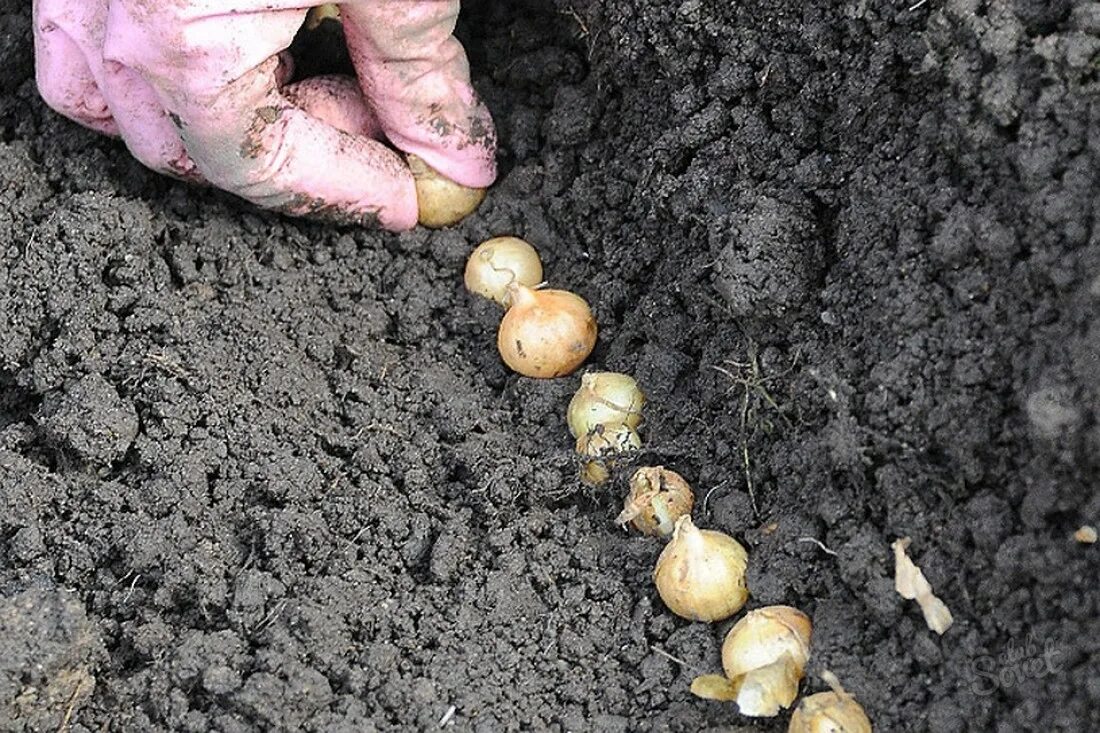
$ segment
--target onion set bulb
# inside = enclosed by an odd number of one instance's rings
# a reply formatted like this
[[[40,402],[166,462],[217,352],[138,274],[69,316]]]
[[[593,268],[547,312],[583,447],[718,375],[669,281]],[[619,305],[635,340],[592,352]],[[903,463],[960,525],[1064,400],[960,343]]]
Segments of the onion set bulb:
[[[803,698],[790,719],[788,733],[872,733],[872,724],[865,711],[855,699],[841,688],[834,691],[817,693]]]
[[[610,475],[610,468],[614,466],[617,458],[623,454],[638,451],[642,446],[641,438],[633,428],[624,424],[608,426],[597,426],[592,432],[579,436],[576,445],[576,451],[584,460],[581,467],[581,478],[585,483],[595,486],[601,485],[607,481]]]
[[[658,466],[639,468],[630,480],[630,491],[625,501],[623,510],[615,520],[620,524],[630,522],[633,527],[646,535],[668,537],[673,533],[675,523],[681,516],[690,515],[694,500],[694,494],[689,484],[676,472]]]
[[[520,283],[514,283],[508,287],[507,299],[511,302],[498,330],[498,349],[505,364],[521,375],[537,378],[551,378],[570,374],[580,366],[594,348],[597,335],[597,324],[588,304],[576,294],[560,290],[536,290]]]
[[[508,289],[514,282],[533,288],[542,282],[543,270],[539,255],[529,243],[516,237],[502,236],[487,240],[474,249],[467,262],[464,277],[465,286],[470,292],[495,301],[501,305],[508,306]]]
[[[641,411],[645,401],[645,397],[634,378],[628,375],[614,372],[592,372],[582,375],[580,387],[568,405],[567,420],[572,436],[579,437],[592,431],[599,425],[625,424],[636,429],[641,422]]]
[[[790,707],[797,695],[799,684],[809,658],[812,627],[810,620],[803,612],[788,606],[769,606],[751,611],[731,628],[722,646],[722,661],[725,675],[705,675],[694,680],[690,690],[699,697],[736,702],[743,716],[770,717],[777,715],[780,709]]]
[[[420,224],[429,228],[440,228],[456,224],[478,208],[485,197],[486,189],[466,187],[444,176],[432,168],[418,156],[409,153],[406,160],[413,175],[418,203],[418,219]]]
[[[749,596],[745,578],[748,556],[743,546],[730,536],[718,531],[697,529],[688,514],[676,519],[672,539],[659,556],[654,572],[654,580],[661,599],[672,612],[689,620],[711,622],[719,621],[730,617],[742,607]]]

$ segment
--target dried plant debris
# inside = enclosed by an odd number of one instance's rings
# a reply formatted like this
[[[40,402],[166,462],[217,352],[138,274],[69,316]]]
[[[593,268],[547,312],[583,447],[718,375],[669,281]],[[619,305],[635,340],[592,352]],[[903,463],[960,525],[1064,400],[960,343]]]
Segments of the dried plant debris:
[[[906,551],[911,541],[909,537],[896,540],[892,545],[895,555],[895,589],[904,598],[917,601],[920,606],[926,622],[930,629],[941,635],[953,624],[953,617],[946,605],[933,592],[931,586],[918,566],[907,556]]]

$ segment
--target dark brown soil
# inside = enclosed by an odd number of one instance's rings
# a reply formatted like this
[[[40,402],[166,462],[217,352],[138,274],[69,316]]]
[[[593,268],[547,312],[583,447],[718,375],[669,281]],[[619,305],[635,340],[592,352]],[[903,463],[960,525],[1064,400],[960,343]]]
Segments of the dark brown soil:
[[[541,249],[550,281],[589,298],[602,328],[591,366],[633,372],[649,396],[643,462],[676,468],[699,490],[698,524],[731,532],[750,548],[752,605],[790,603],[812,615],[816,630],[806,692],[825,688],[817,674],[828,668],[863,702],[879,731],[1087,731],[1100,729],[1100,600],[1097,547],[1072,541],[1079,525],[1100,523],[1100,197],[1100,4],[1065,0],[684,0],[468,1],[462,25],[478,83],[500,126],[502,175],[479,215],[453,230],[393,235],[286,219],[144,171],[119,144],[73,126],[43,107],[32,80],[29,7],[8,0],[0,24],[0,731],[71,730],[376,731],[473,731],[786,731],[786,717],[755,722],[687,692],[694,674],[716,671],[724,625],[689,624],[665,611],[648,578],[661,545],[614,527],[628,468],[604,491],[580,486],[563,412],[578,380],[532,381],[507,373],[493,347],[498,310],[463,291],[460,271],[471,247],[491,234],[518,233]],[[890,543],[901,535],[956,619],[942,639],[893,591]]]

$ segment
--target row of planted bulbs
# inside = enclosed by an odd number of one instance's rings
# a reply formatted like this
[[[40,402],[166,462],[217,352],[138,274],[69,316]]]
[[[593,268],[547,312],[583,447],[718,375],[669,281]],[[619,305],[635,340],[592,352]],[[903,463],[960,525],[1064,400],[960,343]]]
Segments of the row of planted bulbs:
[[[661,466],[637,468],[617,523],[630,525],[644,534],[669,540],[657,560],[653,577],[660,598],[673,613],[692,621],[719,622],[734,616],[749,598],[745,577],[749,558],[744,546],[723,532],[697,528],[690,518],[695,496],[689,484],[677,472]],[[596,343],[597,325],[587,302],[571,292],[544,288],[542,262],[532,245],[515,237],[496,237],[477,246],[466,264],[465,285],[472,292],[495,301],[506,308],[498,332],[498,349],[505,364],[525,377],[548,378],[571,374],[584,362]],[[810,654],[812,624],[808,616],[794,607],[778,605],[751,610],[729,629],[722,646],[723,674],[702,675],[694,680],[690,690],[701,698],[735,702],[743,715],[771,718],[794,703]],[[643,447],[639,433],[645,396],[632,376],[611,372],[587,372],[567,409],[567,422],[581,460],[580,479],[591,485],[604,485],[622,457]],[[789,733],[871,733],[871,724],[862,708],[831,674],[822,674],[833,690],[804,697],[790,721]]]

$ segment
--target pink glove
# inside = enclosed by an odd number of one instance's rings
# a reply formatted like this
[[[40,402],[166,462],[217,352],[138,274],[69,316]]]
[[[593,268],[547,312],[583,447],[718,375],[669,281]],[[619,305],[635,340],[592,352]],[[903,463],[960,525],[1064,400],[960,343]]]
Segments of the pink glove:
[[[459,7],[459,0],[356,0],[340,6],[349,50],[360,80],[324,76],[283,87],[290,70],[286,50],[306,16],[309,0],[33,0],[37,79],[41,95],[52,108],[92,129],[123,138],[133,155],[152,169],[190,180],[206,181],[265,207],[293,214],[320,214],[341,220],[376,221],[393,230],[412,228],[418,219],[413,177],[401,157],[375,138],[388,138],[398,149],[418,155],[444,175],[469,187],[487,187],[495,178],[495,134],[490,115],[471,87],[465,52],[452,34]]]

